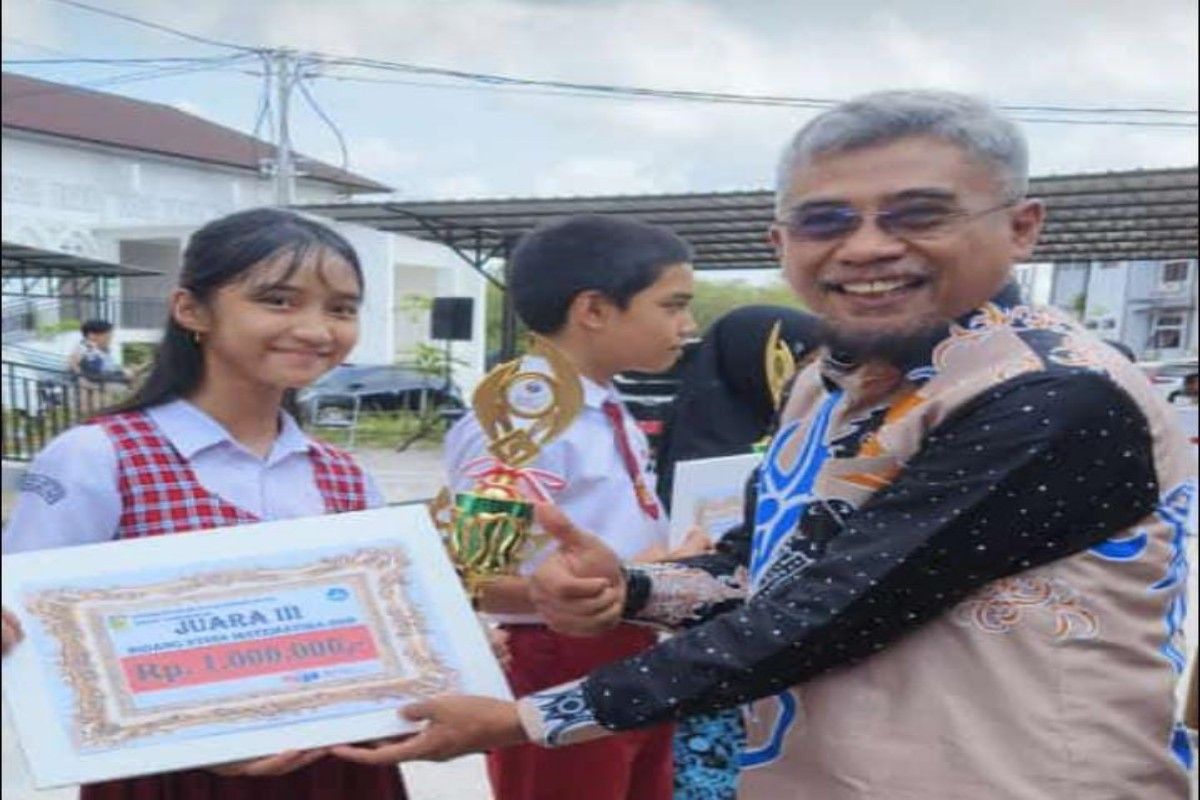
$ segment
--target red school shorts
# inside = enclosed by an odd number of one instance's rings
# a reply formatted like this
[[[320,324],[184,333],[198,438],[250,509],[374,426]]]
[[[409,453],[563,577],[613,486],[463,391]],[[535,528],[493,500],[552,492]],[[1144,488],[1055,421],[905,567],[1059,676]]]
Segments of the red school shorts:
[[[621,733],[576,745],[551,749],[529,744],[495,750],[487,755],[488,773],[497,800],[671,800],[673,791],[672,740],[674,724],[665,724],[646,729]],[[510,686],[517,697],[584,676],[594,668],[638,653],[656,644],[656,633],[643,627],[623,625],[599,637],[573,637],[556,633],[541,625],[505,625],[512,662],[508,675]]]

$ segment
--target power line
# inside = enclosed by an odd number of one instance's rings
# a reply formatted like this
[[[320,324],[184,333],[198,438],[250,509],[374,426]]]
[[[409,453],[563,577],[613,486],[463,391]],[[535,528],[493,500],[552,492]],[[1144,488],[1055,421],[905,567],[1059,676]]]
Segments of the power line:
[[[528,78],[358,57],[344,57],[314,52],[309,55],[332,65],[356,66],[361,68],[439,76],[497,86],[535,87],[601,96],[607,95],[647,97],[697,102],[817,108],[827,108],[843,101],[833,98],[666,89]],[[1175,115],[1196,116],[1197,110],[1159,107],[1081,107],[1064,105],[998,104],[998,109],[1019,113]],[[58,3],[112,17],[202,43],[245,51],[257,49],[201,36],[133,16],[90,5],[79,0],[49,0]],[[1021,121],[1035,123],[1116,125],[1142,127],[1197,128],[1197,123],[1148,120],[1075,120],[1059,117],[1016,117]]]
[[[825,108],[841,103],[842,99],[830,98],[667,89],[527,78],[491,73],[485,73],[360,57],[344,57],[314,52],[306,54],[331,64],[439,76],[488,84],[547,88],[590,93],[654,97],[702,102],[760,105],[783,105],[792,107]],[[1087,114],[1142,114],[1195,116],[1198,110],[1160,107],[1138,107],[996,104],[1000,110],[1016,112]],[[49,0],[62,4],[119,19],[145,27],[206,44],[244,51],[263,50],[201,36],[130,15],[91,5],[80,0]],[[1122,124],[1164,127],[1196,127],[1196,123],[1172,123],[1148,121],[1110,121],[1104,124]],[[1024,118],[1024,121],[1069,124],[1082,124],[1064,119]]]
[[[762,107],[823,109],[832,107],[843,101],[831,99],[798,98],[793,102],[784,97],[748,96],[742,101],[731,95],[669,90],[638,89],[627,92],[616,86],[612,90],[596,91],[586,85],[577,85],[578,88],[539,88],[550,84],[568,86],[559,82],[534,81],[527,83],[523,80],[473,81],[471,85],[458,85],[425,81],[412,81],[326,73],[320,77],[342,81],[404,85],[421,88],[502,92],[518,95],[564,96],[619,100],[702,102],[706,103],[748,105]],[[1013,115],[1014,120],[1032,123],[1197,129],[1198,123],[1161,120],[1129,119],[1092,119],[1060,117]],[[1132,109],[1110,109],[1104,113],[1133,113]],[[1078,113],[1101,113],[1096,109],[1078,109]],[[1170,113],[1184,114],[1189,112],[1175,110]],[[1040,107],[1020,106],[1026,110]],[[1000,106],[1010,109],[1018,106]],[[1152,113],[1144,109],[1139,113]]]
[[[50,1],[114,18],[193,41],[223,48],[247,51],[255,49],[194,34],[127,14],[95,6],[76,0],[48,0]]]
[[[208,60],[212,57],[161,57],[127,58],[78,57],[70,58],[42,59],[3,59],[2,63],[7,66],[38,66],[92,64],[110,65],[180,63],[189,63]]]
[[[296,84],[307,103],[333,133],[337,140],[341,154],[341,169],[347,172],[349,168],[349,155],[346,141],[341,131],[334,121],[329,117],[316,100],[309,90],[307,83],[310,76],[303,73],[298,70],[296,74]]]
[[[136,70],[105,78],[74,84],[55,84],[54,86],[22,92],[6,93],[2,99],[4,105],[16,100],[101,88],[139,81],[221,69],[234,65],[251,57],[250,53],[229,56],[219,56],[187,65],[165,66]]]
[[[75,57],[76,54],[71,53],[58,48],[52,47],[23,39],[19,37],[5,36],[0,37],[3,42],[54,54],[61,56]]]
[[[539,87],[602,94],[660,97],[670,99],[755,105],[782,105],[794,107],[826,108],[842,103],[842,99],[834,98],[667,89],[609,84],[584,83],[547,79],[537,79],[453,69],[359,57],[342,57],[325,55],[326,63],[370,69],[445,77],[490,85]],[[1149,107],[1076,107],[1063,105],[997,104],[997,108],[1008,111],[1092,114],[1126,113],[1130,114],[1197,115],[1196,109]]]

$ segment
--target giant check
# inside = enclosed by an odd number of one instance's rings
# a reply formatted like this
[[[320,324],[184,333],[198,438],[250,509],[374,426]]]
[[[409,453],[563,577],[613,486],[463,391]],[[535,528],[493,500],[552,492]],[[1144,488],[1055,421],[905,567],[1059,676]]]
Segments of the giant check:
[[[3,560],[3,604],[19,616],[28,637],[4,661],[2,689],[38,787],[93,781],[230,761],[296,749],[396,735],[414,728],[395,715],[401,704],[443,692],[509,696],[505,681],[423,507],[410,506],[5,556]]]

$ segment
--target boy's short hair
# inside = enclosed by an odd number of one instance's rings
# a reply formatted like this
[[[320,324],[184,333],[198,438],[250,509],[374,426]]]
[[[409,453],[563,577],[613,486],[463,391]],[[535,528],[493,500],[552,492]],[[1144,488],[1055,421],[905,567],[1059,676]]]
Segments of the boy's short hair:
[[[547,223],[524,236],[511,256],[509,288],[516,312],[526,326],[537,333],[550,334],[559,331],[565,323],[571,302],[582,292],[595,289],[623,310],[632,297],[655,282],[667,267],[692,261],[692,250],[681,238],[669,230],[625,217],[585,214]]]
[[[91,319],[83,322],[80,328],[81,334],[84,336],[107,333],[113,329],[113,323],[106,320],[98,319]]]

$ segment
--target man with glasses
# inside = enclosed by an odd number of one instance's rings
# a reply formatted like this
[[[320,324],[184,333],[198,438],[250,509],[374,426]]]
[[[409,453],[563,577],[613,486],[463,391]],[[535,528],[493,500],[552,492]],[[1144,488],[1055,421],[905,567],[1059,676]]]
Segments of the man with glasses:
[[[772,237],[787,281],[826,327],[826,355],[797,376],[779,429],[754,480],[743,527],[723,538],[718,552],[671,564],[621,565],[594,537],[573,528],[551,508],[540,509],[542,523],[561,544],[533,578],[533,596],[551,627],[584,636],[625,618],[683,630],[654,649],[513,703],[449,696],[407,707],[406,715],[431,723],[419,736],[375,750],[339,748],[354,759],[447,758],[469,750],[526,740],[557,747],[690,714],[755,701],[748,719],[755,735],[738,797],[820,800],[1003,798],[1009,800],[1176,798],[1185,796],[1191,745],[1174,720],[1173,686],[1183,668],[1186,519],[1196,494],[1195,466],[1164,405],[1133,365],[1060,312],[1024,305],[1010,276],[1012,264],[1030,257],[1043,221],[1043,206],[1027,197],[1025,142],[1012,124],[973,98],[941,92],[887,92],[856,99],[823,113],[801,129],[781,159]]]

